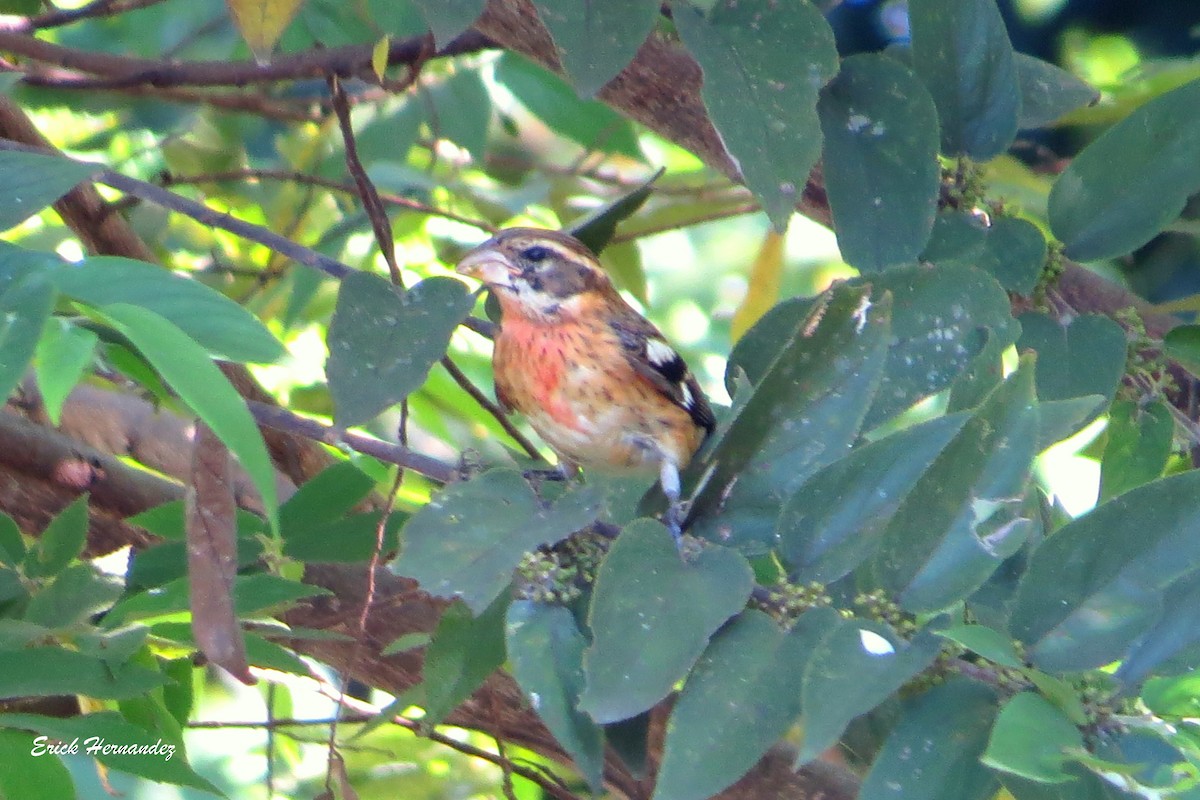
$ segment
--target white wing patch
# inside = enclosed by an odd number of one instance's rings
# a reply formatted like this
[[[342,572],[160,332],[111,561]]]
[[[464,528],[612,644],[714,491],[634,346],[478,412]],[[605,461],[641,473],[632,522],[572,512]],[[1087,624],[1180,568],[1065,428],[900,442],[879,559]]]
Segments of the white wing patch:
[[[679,357],[672,347],[663,341],[658,339],[651,338],[646,341],[646,354],[647,358],[652,364],[660,366],[670,363],[678,359]]]

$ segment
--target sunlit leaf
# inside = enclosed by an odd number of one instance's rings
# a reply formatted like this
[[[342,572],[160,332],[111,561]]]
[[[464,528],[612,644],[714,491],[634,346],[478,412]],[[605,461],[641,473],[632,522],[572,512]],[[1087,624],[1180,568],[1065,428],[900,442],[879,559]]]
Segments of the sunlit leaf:
[[[6,230],[53,203],[82,181],[100,172],[103,168],[99,165],[85,163],[59,156],[11,151],[0,151],[0,185],[5,187],[4,201],[0,203],[0,230]]]
[[[731,324],[731,339],[735,342],[778,302],[782,278],[785,244],[784,238],[773,230],[767,232],[760,248],[751,265],[746,295],[734,314]]]
[[[96,333],[56,318],[47,319],[36,350],[36,364],[37,384],[49,419],[55,425],[60,424],[63,407],[68,396],[93,360],[98,339]]]
[[[1077,727],[1069,721],[1057,707],[1033,692],[1020,692],[1010,699],[1000,711],[981,762],[996,769],[1040,782],[1059,783],[1073,780],[1073,776],[1063,771],[1063,766],[1070,758],[1069,751],[1084,751],[1083,736]]]
[[[304,0],[226,0],[232,17],[238,29],[251,51],[260,60],[267,59],[278,40],[304,2]]]

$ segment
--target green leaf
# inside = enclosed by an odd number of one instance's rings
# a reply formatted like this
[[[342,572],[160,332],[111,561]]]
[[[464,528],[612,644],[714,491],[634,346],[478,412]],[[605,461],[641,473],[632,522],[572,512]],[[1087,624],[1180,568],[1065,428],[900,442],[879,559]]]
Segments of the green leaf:
[[[1164,400],[1153,401],[1144,407],[1139,402],[1117,399],[1110,408],[1106,443],[1101,463],[1100,502],[1104,502],[1127,491],[1161,477],[1172,449],[1175,424],[1169,408]]]
[[[60,800],[77,796],[72,777],[60,757],[43,751],[38,754],[39,744],[32,733],[14,729],[0,728],[0,761],[6,768],[0,771],[0,797],[27,800]]]
[[[486,4],[486,0],[413,0],[428,23],[438,48],[443,48],[453,39],[470,28],[481,14]]]
[[[17,523],[7,514],[0,512],[0,563],[17,566],[23,561],[26,551],[26,547]]]
[[[1019,128],[1025,129],[1046,127],[1069,112],[1081,107],[1097,104],[1101,93],[1069,72],[1053,64],[1023,53],[1014,53],[1021,96],[1021,108],[1019,118]]]
[[[213,354],[238,362],[271,363],[284,353],[282,345],[259,320],[238,304],[200,282],[144,262],[119,257],[93,256],[75,264],[65,264],[49,273],[48,278],[62,293],[99,310],[116,303],[136,306],[164,317]]]
[[[34,593],[24,615],[24,620],[52,629],[70,627],[111,606],[123,592],[123,584],[116,579],[100,574],[92,564],[79,563],[67,567],[57,574],[53,582]]]
[[[1163,593],[1175,580],[1200,568],[1200,540],[1194,534],[1200,527],[1200,473],[1190,472],[1155,481],[1129,491],[1062,527],[1035,551],[1019,587],[1010,623],[1012,634],[1027,644],[1032,663],[1048,671],[1074,671],[1096,668],[1120,658],[1127,647],[1156,624],[1163,613]]]
[[[0,402],[6,401],[9,395],[22,379],[36,350],[39,338],[51,314],[56,294],[51,286],[36,278],[32,278],[10,287],[0,295]]]
[[[424,383],[430,368],[445,354],[451,334],[475,304],[462,281],[444,277],[427,278],[405,293],[377,275],[354,271],[342,281],[327,337],[330,354],[326,370],[338,425],[345,427],[367,422],[389,406],[399,402]]]
[[[934,419],[855,449],[850,455],[822,469],[802,485],[785,503],[778,519],[777,532],[779,555],[787,565],[789,577],[798,584],[813,581],[830,583],[848,573],[873,554],[889,521],[904,499],[941,451],[961,429],[968,417],[959,414]]]
[[[1024,541],[1033,523],[1023,514],[1022,502],[1035,451],[1038,411],[1033,389],[1033,362],[1026,357],[1017,372],[991,394],[942,452],[903,501],[884,534],[874,564],[877,577],[906,610],[916,613],[941,610],[975,591]]]
[[[1166,333],[1163,338],[1164,353],[1170,359],[1178,362],[1193,374],[1200,374],[1200,325],[1178,325]]]
[[[987,160],[1005,151],[1015,138],[1021,106],[1020,88],[1013,50],[1002,18],[993,0],[910,0],[909,11],[914,69],[924,81],[934,99],[941,127],[942,151],[948,155],[966,155],[978,160]]]
[[[0,231],[9,229],[55,202],[79,183],[103,171],[102,165],[84,163],[63,157],[11,151],[0,152],[0,185],[5,186],[5,199],[0,205]]]
[[[666,169],[661,168],[640,185],[616,200],[601,207],[581,218],[573,221],[563,230],[586,245],[595,253],[599,253],[609,244],[619,223],[634,214],[648,199],[653,189],[653,185]]]
[[[654,27],[660,8],[659,0],[605,0],[601,2],[559,2],[555,0],[533,0],[542,21],[554,41],[563,68],[580,97],[592,97],[630,62]]]
[[[0,698],[81,694],[100,699],[117,699],[138,696],[162,684],[165,680],[160,673],[134,664],[115,665],[93,656],[56,646],[0,650]]]
[[[0,724],[28,729],[68,743],[78,738],[80,753],[92,755],[96,760],[107,767],[158,782],[196,788],[220,796],[224,796],[216,787],[193,771],[183,750],[183,741],[170,741],[159,731],[153,732],[130,723],[116,712],[103,711],[72,718],[56,718],[30,714],[0,714]],[[120,745],[146,747],[142,752],[132,752]]]
[[[582,659],[587,640],[579,630],[573,615],[567,608],[518,599],[509,606],[506,629],[507,652],[513,676],[542,720],[558,742],[571,757],[594,793],[602,790],[604,759],[604,739],[602,729],[576,708],[584,682]]]
[[[599,494],[585,486],[569,490],[549,508],[545,509],[518,471],[494,468],[467,482],[450,484],[410,518],[404,529],[404,545],[400,556],[389,566],[394,573],[417,580],[425,591],[436,596],[461,598],[476,614],[488,606],[511,582],[512,573],[526,553],[541,545],[558,542],[597,519],[603,507]]]
[[[81,555],[85,547],[88,528],[88,495],[81,495],[51,520],[33,547],[26,554],[24,565],[26,573],[32,577],[41,577],[59,574],[73,560]]]
[[[447,607],[426,650],[422,673],[426,714],[422,721],[429,726],[437,725],[480,686],[487,677],[505,661],[505,614],[510,601],[509,595],[501,595],[476,617],[460,602]]]
[[[1156,670],[1161,672],[1163,664],[1200,640],[1200,571],[1181,578],[1164,591],[1163,609],[1169,609],[1171,613],[1165,613],[1154,627],[1136,641],[1124,658],[1116,674],[1117,679],[1128,685],[1136,685]]]
[[[233,591],[235,611],[241,618],[269,610],[282,608],[300,599],[330,594],[329,590],[265,573],[235,576]],[[104,617],[103,625],[112,628],[134,621],[179,614],[189,609],[187,578],[179,578],[149,591],[136,594],[121,601]]]
[[[1000,217],[993,220],[991,226],[987,228],[983,253],[976,265],[992,274],[1004,289],[1024,295],[1030,295],[1036,286],[1045,264],[1048,248],[1045,237],[1037,226],[1027,220],[1011,217]]]
[[[909,701],[899,722],[892,731],[862,784],[859,796],[863,798],[903,798],[907,800],[989,800],[999,788],[995,776],[979,763],[996,713],[996,694],[991,688],[962,678],[953,677]]]
[[[821,12],[805,0],[777,3],[766,0],[719,0],[707,18],[690,5],[674,8],[673,18],[682,40],[704,71],[702,98],[730,156],[778,231],[783,232],[805,187],[810,170],[820,154],[821,132],[816,109],[817,92],[838,72],[838,60],[833,35]]]
[[[866,274],[915,261],[929,239],[937,206],[939,182],[937,118],[932,99],[922,83],[904,66],[883,55],[855,55],[843,61],[840,74],[823,90],[818,107],[824,139],[824,175],[840,249],[844,260]]]
[[[369,494],[375,485],[374,480],[351,462],[344,461],[331,465],[303,484],[296,491],[280,508],[280,524],[285,536],[290,532],[323,526],[341,519]]]
[[[487,143],[488,129],[492,113],[491,97],[478,70],[463,69],[434,86],[428,94],[434,110],[426,119],[436,139],[448,139],[467,150],[475,161],[482,162]]]
[[[711,635],[743,606],[750,593],[754,576],[746,560],[734,551],[714,546],[704,548],[691,562],[684,563],[669,533],[659,522],[639,519],[626,527],[611,548],[597,575],[589,617],[593,640],[584,657],[586,687],[578,706],[599,722],[612,722],[634,716],[662,700],[702,653]]]
[[[671,712],[654,796],[655,800],[706,800],[738,780],[785,734],[801,712],[801,687],[805,666],[818,642],[840,622],[835,610],[819,607],[803,614],[789,632],[782,631],[775,621],[757,609],[743,612],[714,636],[711,644],[696,664]]]
[[[740,340],[738,350],[769,348],[774,358],[755,386],[752,396],[717,436],[714,449],[688,469],[689,476],[704,473],[715,465],[691,510],[696,521],[692,533],[718,541],[761,549],[772,543],[779,507],[812,473],[843,455],[856,438],[881,376],[891,331],[891,298],[883,294],[870,301],[871,287],[839,287],[826,296],[814,328],[807,316],[791,319],[791,329],[774,339],[775,324],[762,332],[757,325]]]
[[[495,79],[506,87],[527,110],[554,131],[571,139],[589,150],[622,154],[637,159],[643,158],[635,130],[630,122],[599,101],[581,100],[574,90],[558,76],[511,51],[507,51],[495,62],[494,71]]]
[[[428,645],[432,639],[431,634],[420,632],[414,632],[401,635],[385,647],[380,653],[381,656],[390,656],[408,652]]]
[[[1011,698],[1000,711],[991,734],[987,749],[981,758],[981,762],[998,770],[1036,781],[1048,783],[1059,783],[1073,780],[1073,776],[1063,771],[1063,766],[1070,758],[1069,751],[1084,752],[1083,738],[1078,728],[1068,720],[1058,708],[1033,692],[1021,692]]]
[[[802,701],[804,709],[804,736],[797,758],[797,764],[809,763],[835,744],[851,720],[872,710],[935,660],[941,648],[941,640],[930,632],[922,632],[910,643],[903,640],[886,624],[868,620],[848,620],[837,626],[815,646],[804,670]]]
[[[940,636],[955,642],[996,664],[1015,669],[1020,669],[1024,666],[1010,638],[1005,634],[983,625],[973,624],[960,624],[935,632]]]
[[[68,396],[92,361],[95,354],[98,337],[94,332],[76,326],[58,318],[49,318],[46,322],[36,349],[36,364],[37,382],[49,420],[56,426],[60,424],[62,409]]]
[[[206,423],[237,458],[252,480],[261,497],[266,514],[274,530],[278,530],[278,508],[274,469],[260,433],[243,400],[206,353],[185,333],[158,313],[140,307],[119,303],[104,307],[99,314],[129,339],[189,408]]]
[[[1200,160],[1194,157],[1200,150],[1200,126],[1195,125],[1195,109],[1200,106],[1200,78],[1142,105],[1091,143],[1074,158],[1056,182],[1049,196],[1048,219],[1055,236],[1064,243],[1066,256],[1083,261],[1114,257],[1131,251],[1150,240],[1181,214],[1188,197],[1200,190]]]

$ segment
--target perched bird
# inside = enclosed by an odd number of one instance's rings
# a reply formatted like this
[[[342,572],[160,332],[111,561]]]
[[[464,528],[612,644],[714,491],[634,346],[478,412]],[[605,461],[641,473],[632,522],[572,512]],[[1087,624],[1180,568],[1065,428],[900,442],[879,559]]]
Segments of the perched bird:
[[[664,520],[677,541],[681,533],[680,472],[716,425],[711,407],[686,364],[655,327],[621,298],[595,256],[583,243],[563,232],[526,228],[508,228],[467,253],[456,270],[482,281],[499,301],[502,317],[494,342],[493,365],[497,398],[506,411],[519,410],[558,457],[563,474],[572,474],[576,467],[619,469],[657,468],[660,484],[670,504]]]

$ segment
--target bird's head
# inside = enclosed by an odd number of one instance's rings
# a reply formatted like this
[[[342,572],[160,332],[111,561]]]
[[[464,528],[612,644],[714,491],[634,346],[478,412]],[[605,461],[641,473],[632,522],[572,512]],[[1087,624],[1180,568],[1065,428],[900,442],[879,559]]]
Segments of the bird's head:
[[[574,237],[558,231],[527,228],[509,228],[468,252],[457,265],[457,272],[479,279],[494,293],[505,313],[517,313],[533,319],[554,319],[572,315],[582,297],[592,292],[612,292],[611,283],[592,251]]]

